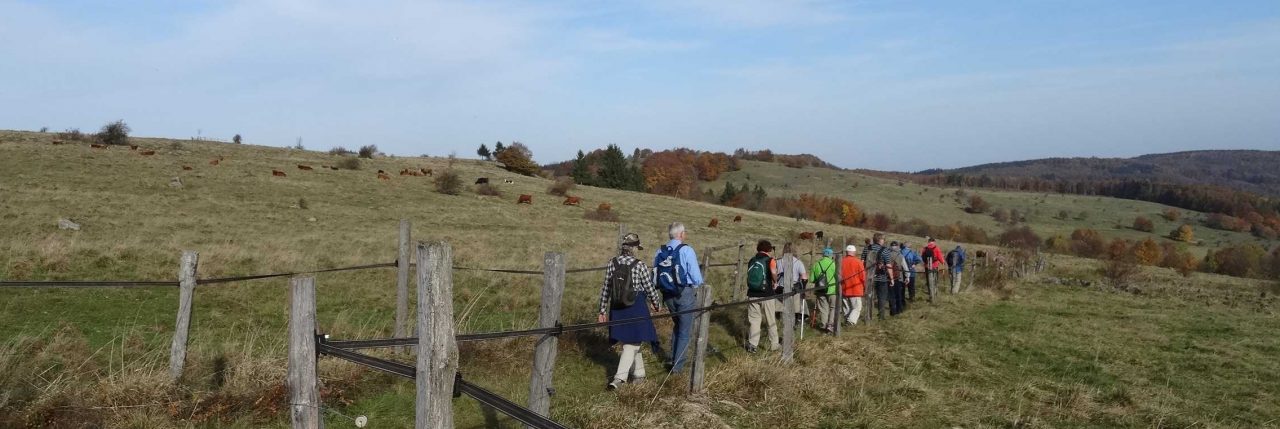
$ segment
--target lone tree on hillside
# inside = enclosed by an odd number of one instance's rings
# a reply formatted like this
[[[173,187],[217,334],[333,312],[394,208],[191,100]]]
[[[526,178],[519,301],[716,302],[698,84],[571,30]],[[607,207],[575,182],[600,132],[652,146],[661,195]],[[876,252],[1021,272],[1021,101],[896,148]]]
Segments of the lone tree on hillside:
[[[232,140],[234,144],[241,144],[242,142],[242,138],[240,134],[235,134]]]
[[[1176,221],[1181,217],[1181,213],[1179,210],[1171,208],[1167,208],[1162,212],[1161,216],[1167,220],[1173,222],[1171,221]]]
[[[358,157],[363,158],[372,159],[378,150],[376,145],[366,145],[360,147],[358,151]]]
[[[492,153],[486,145],[482,143],[477,151],[477,155],[481,157],[482,159],[487,160],[491,160],[493,155]]]
[[[536,176],[541,168],[532,160],[532,153],[526,146],[518,142],[513,142],[510,146],[505,148],[500,152],[496,156],[497,161],[503,164],[505,169],[512,172],[528,176]]]
[[[497,141],[495,145],[493,151],[492,149],[492,154],[495,158],[499,156],[506,148],[501,141]]]
[[[990,209],[990,204],[986,202],[983,198],[977,195],[974,195],[969,198],[969,205],[966,211],[973,213],[983,213]]]
[[[1175,240],[1185,242],[1194,242],[1194,229],[1188,224],[1184,224],[1170,233],[1170,238]]]
[[[100,131],[96,136],[97,140],[103,144],[114,145],[128,145],[128,135],[131,130],[129,126],[122,120],[109,123],[103,126]]]

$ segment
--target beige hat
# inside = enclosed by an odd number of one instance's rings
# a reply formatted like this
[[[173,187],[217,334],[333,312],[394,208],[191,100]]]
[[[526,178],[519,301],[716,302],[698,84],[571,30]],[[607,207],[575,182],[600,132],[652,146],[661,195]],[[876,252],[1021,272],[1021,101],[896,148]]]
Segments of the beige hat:
[[[845,251],[847,253],[856,253],[857,250],[855,245],[850,244],[846,246]]]

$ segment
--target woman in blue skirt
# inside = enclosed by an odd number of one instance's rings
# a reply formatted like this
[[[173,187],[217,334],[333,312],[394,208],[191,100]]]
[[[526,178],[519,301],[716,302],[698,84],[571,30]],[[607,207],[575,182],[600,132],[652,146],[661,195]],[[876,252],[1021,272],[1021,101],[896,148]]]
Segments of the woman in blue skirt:
[[[638,235],[630,233],[623,237],[618,256],[611,259],[606,269],[604,284],[600,293],[599,321],[645,318],[634,322],[610,326],[609,337],[611,344],[622,343],[622,349],[616,374],[606,387],[611,391],[628,382],[628,374],[632,383],[641,381],[645,376],[645,368],[641,352],[644,342],[656,346],[658,338],[653,322],[649,319],[651,307],[656,313],[660,307],[660,296],[654,288],[653,273],[647,265],[634,256],[636,250],[643,250]]]

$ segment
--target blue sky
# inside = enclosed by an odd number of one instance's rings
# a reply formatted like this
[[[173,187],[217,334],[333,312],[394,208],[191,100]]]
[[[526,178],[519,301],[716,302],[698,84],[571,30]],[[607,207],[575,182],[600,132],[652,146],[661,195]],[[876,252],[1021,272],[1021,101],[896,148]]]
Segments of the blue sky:
[[[300,137],[309,149],[375,144],[388,153],[472,156],[479,143],[522,141],[545,163],[570,158],[576,151],[616,143],[625,149],[686,147],[724,152],[740,147],[817,154],[842,167],[909,171],[1052,156],[1124,156],[1184,150],[1242,148],[1280,150],[1280,1],[1047,1],[983,2],[688,0],[609,2],[234,1],[0,1],[0,129],[93,129],[123,117],[140,136],[229,138],[239,132],[248,143],[286,147]]]

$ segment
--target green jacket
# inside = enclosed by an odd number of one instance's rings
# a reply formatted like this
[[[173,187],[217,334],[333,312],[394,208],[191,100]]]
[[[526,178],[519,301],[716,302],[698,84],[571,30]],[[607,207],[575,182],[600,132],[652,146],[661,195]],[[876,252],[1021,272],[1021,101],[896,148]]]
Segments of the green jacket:
[[[825,283],[828,287],[823,294],[828,295],[832,295],[836,294],[837,286],[837,276],[835,262],[831,257],[824,256],[812,265],[810,276],[810,280],[811,284],[815,284],[821,279],[825,279]]]

